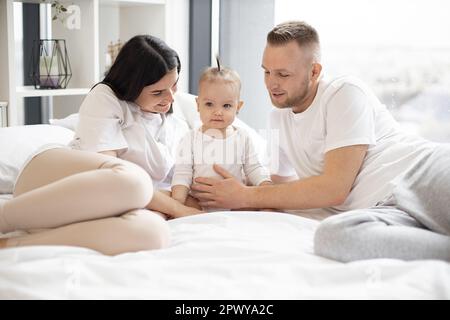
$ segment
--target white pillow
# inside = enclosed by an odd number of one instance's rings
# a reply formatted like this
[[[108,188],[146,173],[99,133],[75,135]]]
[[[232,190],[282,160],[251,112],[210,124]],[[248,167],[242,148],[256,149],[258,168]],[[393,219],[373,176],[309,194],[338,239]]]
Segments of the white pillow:
[[[31,154],[43,145],[52,143],[63,144],[68,144],[73,137],[74,131],[59,126],[45,125],[28,125],[26,126],[17,126],[0,128],[0,193],[12,193],[15,181],[22,166]]]
[[[51,119],[49,120],[50,124],[58,126],[64,127],[73,131],[75,131],[79,120],[79,116],[78,113],[74,113],[62,119]]]
[[[174,114],[186,121],[190,129],[197,128],[200,124],[200,118],[197,109],[196,99],[195,101],[196,96],[188,93],[181,92],[177,92],[174,97],[174,101],[173,106]]]

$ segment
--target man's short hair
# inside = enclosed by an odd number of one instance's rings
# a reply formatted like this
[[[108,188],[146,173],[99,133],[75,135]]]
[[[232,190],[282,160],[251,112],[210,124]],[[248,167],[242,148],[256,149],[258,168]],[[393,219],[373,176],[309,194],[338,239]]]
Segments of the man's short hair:
[[[272,45],[283,45],[287,43],[292,41],[296,41],[298,45],[302,48],[310,48],[312,53],[314,62],[320,62],[320,45],[319,36],[317,32],[313,27],[306,23],[302,21],[289,21],[277,25],[268,33],[267,38],[267,42]]]

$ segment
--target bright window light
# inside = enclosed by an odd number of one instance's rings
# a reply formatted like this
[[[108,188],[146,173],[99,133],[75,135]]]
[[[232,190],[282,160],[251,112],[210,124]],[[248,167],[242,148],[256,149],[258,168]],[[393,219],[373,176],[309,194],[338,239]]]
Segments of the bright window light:
[[[336,75],[350,74],[358,76],[372,87],[379,98],[391,111],[405,129],[423,136],[432,140],[450,142],[450,2],[445,0],[377,0],[342,0],[338,1],[326,0],[307,1],[303,0],[275,0],[275,24],[289,20],[304,20],[317,29],[322,43],[322,63],[327,74]]]

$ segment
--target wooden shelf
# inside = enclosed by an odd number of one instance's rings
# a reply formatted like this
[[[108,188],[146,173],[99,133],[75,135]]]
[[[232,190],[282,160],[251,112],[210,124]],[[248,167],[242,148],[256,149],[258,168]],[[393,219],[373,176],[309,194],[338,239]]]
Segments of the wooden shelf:
[[[17,97],[33,97],[56,96],[61,96],[82,95],[86,95],[90,90],[90,88],[79,88],[57,89],[36,89],[32,86],[24,86],[20,87],[16,87]]]

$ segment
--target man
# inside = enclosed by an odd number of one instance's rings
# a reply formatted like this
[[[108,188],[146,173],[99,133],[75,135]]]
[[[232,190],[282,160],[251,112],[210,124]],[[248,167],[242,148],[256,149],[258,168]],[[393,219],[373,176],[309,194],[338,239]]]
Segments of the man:
[[[446,169],[450,161],[450,146],[432,144],[416,137],[411,137],[401,132],[392,116],[365,85],[352,77],[330,79],[322,76],[319,38],[315,29],[303,22],[288,22],[279,25],[269,32],[262,62],[266,87],[275,108],[271,115],[271,128],[279,132],[279,166],[272,168],[275,185],[260,187],[244,186],[219,166],[214,169],[226,179],[197,178],[197,185],[193,186],[202,205],[229,208],[249,207],[304,210],[313,209],[334,214],[339,213],[322,221],[315,234],[315,252],[320,255],[342,261],[377,258],[424,259],[442,259],[450,261],[450,170]]]

